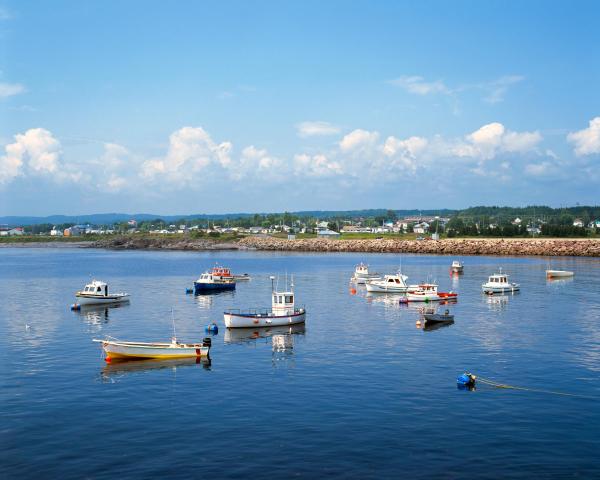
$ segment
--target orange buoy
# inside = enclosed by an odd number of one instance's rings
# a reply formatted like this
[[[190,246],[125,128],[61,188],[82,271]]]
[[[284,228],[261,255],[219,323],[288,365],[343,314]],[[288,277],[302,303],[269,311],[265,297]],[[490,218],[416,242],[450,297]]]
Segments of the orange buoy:
[[[355,295],[357,292],[355,288],[351,288],[350,290],[350,294],[353,295]]]

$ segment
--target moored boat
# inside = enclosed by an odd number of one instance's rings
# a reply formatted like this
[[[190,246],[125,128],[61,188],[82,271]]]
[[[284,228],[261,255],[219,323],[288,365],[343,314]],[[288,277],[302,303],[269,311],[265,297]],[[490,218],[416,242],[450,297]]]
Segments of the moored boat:
[[[433,283],[423,283],[416,286],[411,286],[407,291],[406,296],[407,300],[411,302],[420,301],[425,302],[447,300],[457,300],[458,294],[454,292],[438,292],[438,285]]]
[[[96,280],[94,280],[85,286],[84,289],[75,293],[76,301],[76,305],[87,305],[110,304],[125,302],[129,301],[129,293],[110,293],[108,283]]]
[[[385,275],[383,279],[369,280],[365,283],[368,292],[379,293],[405,293],[409,287],[406,282],[408,278],[407,276],[400,273],[393,275]]]
[[[202,274],[194,283],[194,294],[204,293],[208,293],[227,290],[234,290],[236,286],[236,280],[228,268],[215,266],[213,269]]]
[[[574,276],[574,272],[570,271],[558,270],[546,270],[546,277],[549,278],[565,278]]]
[[[361,262],[361,263],[356,266],[354,274],[351,280],[357,284],[365,284],[367,281],[372,280],[380,279],[381,278],[379,274],[374,272],[369,272],[369,266]]]
[[[449,310],[445,310],[444,314],[436,313],[427,313],[423,314],[425,321],[431,323],[454,322],[454,315],[450,314]]]
[[[452,263],[450,268],[452,273],[463,273],[464,266],[461,261],[455,260]]]
[[[272,285],[272,305],[271,309],[251,309],[247,310],[231,309],[224,312],[224,324],[228,328],[270,327],[296,324],[305,322],[306,312],[305,308],[295,308],[295,302],[293,279],[290,291],[277,291]],[[271,277],[272,282],[276,277]]]
[[[108,363],[113,360],[142,359],[175,359],[199,357],[205,357],[209,355],[211,339],[206,337],[202,343],[180,343],[174,336],[170,343],[160,343],[136,342],[122,341],[114,339],[95,339],[92,341],[101,343],[106,356],[105,359]]]
[[[486,283],[482,284],[482,291],[487,294],[504,293],[512,293],[520,291],[520,285],[516,283],[508,281],[509,275],[503,273],[501,268],[498,273],[490,275]]]

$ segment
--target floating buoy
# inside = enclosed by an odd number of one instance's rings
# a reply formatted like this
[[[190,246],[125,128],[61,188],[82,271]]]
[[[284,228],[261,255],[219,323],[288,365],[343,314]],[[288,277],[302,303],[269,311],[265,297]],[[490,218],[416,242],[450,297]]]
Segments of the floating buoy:
[[[81,305],[76,303],[70,306],[70,309],[73,311],[79,311],[81,309]]]
[[[355,295],[357,292],[355,288],[350,288],[350,293],[351,295]]]
[[[420,322],[422,321],[418,320],[416,322],[416,326],[417,328],[421,328],[422,323]]]
[[[402,297],[399,299],[399,303],[402,304],[408,304],[408,298],[406,297]]]
[[[217,324],[213,322],[213,323],[208,324],[205,328],[205,331],[208,333],[218,334],[218,328]]]
[[[457,385],[460,387],[467,387],[467,388],[475,386],[476,376],[469,373],[465,372],[457,378]]]
[[[186,288],[185,293],[187,294],[191,294],[193,293],[193,289],[191,288]]]

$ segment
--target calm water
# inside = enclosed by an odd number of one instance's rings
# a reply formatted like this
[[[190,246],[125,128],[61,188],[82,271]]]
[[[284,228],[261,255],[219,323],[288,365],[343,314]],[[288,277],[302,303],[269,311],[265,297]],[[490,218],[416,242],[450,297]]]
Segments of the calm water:
[[[378,272],[393,272],[401,261],[398,255],[319,254],[114,252],[82,249],[0,249],[0,472],[3,478],[288,478],[419,478],[600,477],[600,259],[553,258],[551,267],[575,270],[573,281],[549,282],[543,277],[549,261],[542,258],[466,257],[464,276],[451,278],[447,271],[452,258],[441,256],[402,256],[402,269],[412,282],[436,278],[442,289],[459,291],[455,325],[433,331],[417,330],[418,308],[398,304],[396,296],[368,296],[361,288],[352,296],[348,282],[356,262],[367,261]],[[225,331],[221,318],[223,309],[270,306],[270,274],[286,274],[294,274],[298,301],[308,309],[306,328],[294,334],[294,351],[273,353],[271,339]],[[215,320],[221,328],[213,343],[211,364],[152,362],[105,366],[99,345],[91,340],[107,335],[132,340],[168,340],[172,334],[171,306],[174,310],[178,338],[185,340],[201,340],[206,324]],[[72,313],[73,293],[92,276],[109,281],[113,291],[126,290],[133,295],[129,306]],[[239,284],[236,293],[196,297],[185,294],[185,288],[216,261],[253,276],[253,281]],[[457,390],[455,380],[465,369],[504,383],[591,396],[584,398],[481,387],[472,392]],[[501,265],[524,290],[513,296],[483,297],[480,283]]]

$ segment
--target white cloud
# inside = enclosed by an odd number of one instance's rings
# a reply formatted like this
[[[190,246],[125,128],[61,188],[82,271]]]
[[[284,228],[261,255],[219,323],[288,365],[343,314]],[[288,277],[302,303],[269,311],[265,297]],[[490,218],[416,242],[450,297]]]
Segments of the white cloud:
[[[347,152],[371,146],[379,139],[379,132],[371,132],[360,129],[356,129],[343,137],[339,144],[340,148],[343,152]]]
[[[440,79],[432,82],[426,82],[422,76],[402,76],[389,82],[391,84],[402,88],[410,93],[420,95],[425,95],[438,93],[445,94],[451,93],[451,91]]]
[[[108,191],[113,192],[118,192],[122,190],[127,184],[127,180],[123,177],[119,176],[115,174],[112,174],[106,183],[106,187]]]
[[[589,127],[575,132],[569,133],[567,139],[570,143],[574,144],[574,151],[577,156],[582,156],[600,153],[600,117],[596,117],[589,121]]]
[[[477,130],[466,136],[466,142],[457,142],[451,150],[453,154],[459,157],[469,157],[478,158],[482,160],[488,160],[493,158],[500,153],[523,153],[534,150],[543,138],[539,132],[517,132],[507,131],[502,123],[495,122],[483,126]]]
[[[142,166],[142,177],[151,178],[164,174],[160,179],[178,182],[193,181],[193,175],[205,169],[211,165],[218,165],[225,168],[231,164],[230,153],[233,145],[229,142],[215,143],[207,132],[202,127],[184,127],[169,135],[169,147],[165,158],[147,160]]]
[[[341,164],[336,161],[329,160],[326,155],[322,154],[311,155],[307,154],[299,154],[294,156],[294,165],[296,174],[300,176],[323,177],[328,177],[342,174],[343,170]]]
[[[383,153],[387,156],[393,156],[399,152],[403,155],[407,155],[414,158],[426,148],[428,144],[427,138],[413,136],[404,140],[400,140],[390,135],[386,140],[383,146]]]
[[[531,176],[540,177],[547,176],[555,172],[555,167],[552,163],[545,161],[542,162],[529,164],[525,166],[525,173]]]
[[[481,88],[488,91],[488,96],[483,99],[487,102],[493,104],[501,102],[504,100],[504,96],[509,88],[511,86],[524,80],[524,77],[519,75],[507,75],[486,84],[481,84]]]
[[[5,146],[5,155],[0,158],[0,183],[8,183],[16,177],[25,174],[24,170],[35,175],[46,175],[57,181],[69,180],[78,182],[82,177],[82,173],[72,168],[66,168],[60,161],[62,153],[61,144],[48,130],[42,128],[28,129],[24,134],[15,134],[14,142]]]
[[[25,92],[26,88],[22,84],[14,83],[8,83],[0,82],[0,98],[5,98],[17,95]]]
[[[297,133],[299,137],[304,138],[312,136],[323,136],[332,135],[340,133],[340,128],[327,122],[321,121],[306,121],[300,123],[296,125]]]

